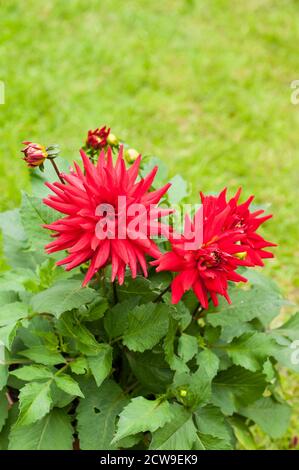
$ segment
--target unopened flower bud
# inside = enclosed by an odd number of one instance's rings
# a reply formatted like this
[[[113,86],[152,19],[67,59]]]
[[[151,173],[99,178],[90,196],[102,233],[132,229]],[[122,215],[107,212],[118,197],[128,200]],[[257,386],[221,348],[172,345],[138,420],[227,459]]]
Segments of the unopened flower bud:
[[[114,134],[110,132],[107,138],[107,144],[112,146],[116,146],[120,143],[119,142],[117,138]]]
[[[107,139],[109,135],[111,129],[104,126],[102,128],[98,128],[94,130],[89,130],[88,133],[86,141],[86,146],[95,150],[101,149],[107,145]]]
[[[138,158],[139,154],[139,152],[135,149],[131,148],[127,150],[126,149],[125,156],[126,160],[128,163],[132,163]]]
[[[30,167],[34,168],[42,165],[47,157],[48,157],[48,154],[45,146],[35,143],[28,141],[23,142],[23,144],[27,146],[21,151],[24,153],[24,160],[27,164]]]
[[[187,395],[187,390],[185,389],[181,389],[179,393],[182,398],[186,397]]]
[[[244,260],[246,258],[247,254],[247,252],[239,252],[234,255],[241,260]]]

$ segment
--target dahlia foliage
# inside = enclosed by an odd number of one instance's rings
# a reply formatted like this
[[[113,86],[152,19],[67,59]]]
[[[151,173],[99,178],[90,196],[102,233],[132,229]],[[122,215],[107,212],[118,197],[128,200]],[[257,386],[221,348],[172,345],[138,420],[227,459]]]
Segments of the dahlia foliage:
[[[298,313],[283,324],[273,322],[283,305],[288,317],[292,312],[292,306],[284,301],[276,285],[261,274],[265,260],[273,257],[274,244],[263,237],[261,227],[271,216],[253,205],[253,196],[241,202],[241,190],[229,198],[226,188],[217,195],[200,194],[191,200],[188,184],[179,176],[168,179],[166,165],[155,157],[141,157],[140,153],[112,133],[109,127],[101,126],[89,132],[82,145],[81,160],[70,164],[60,156],[58,146],[26,142],[23,151],[32,181],[32,193],[23,193],[21,207],[0,215],[7,269],[0,277],[0,449],[8,449],[187,450],[257,448],[252,425],[258,426],[272,448],[286,432],[290,417],[290,408],[279,385],[280,365],[298,372],[295,340],[298,335]]]

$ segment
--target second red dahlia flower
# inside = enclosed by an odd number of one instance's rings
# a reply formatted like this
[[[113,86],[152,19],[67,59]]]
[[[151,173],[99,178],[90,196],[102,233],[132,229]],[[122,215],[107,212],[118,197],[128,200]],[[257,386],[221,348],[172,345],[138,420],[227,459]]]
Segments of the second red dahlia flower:
[[[252,199],[241,205],[237,205],[239,193],[230,201],[226,202],[226,189],[216,197],[201,195],[202,205],[191,222],[188,216],[185,223],[184,234],[178,239],[172,236],[170,240],[172,251],[164,254],[151,264],[157,267],[157,271],[172,271],[178,273],[172,283],[172,302],[176,304],[187,290],[192,288],[203,308],[208,308],[209,296],[215,305],[218,305],[218,295],[224,296],[230,304],[228,292],[228,281],[239,282],[248,280],[235,271],[240,266],[248,266],[261,265],[263,257],[273,257],[273,254],[262,250],[265,246],[275,246],[256,233],[257,228],[271,216],[258,218],[262,211],[250,212],[248,208]]]

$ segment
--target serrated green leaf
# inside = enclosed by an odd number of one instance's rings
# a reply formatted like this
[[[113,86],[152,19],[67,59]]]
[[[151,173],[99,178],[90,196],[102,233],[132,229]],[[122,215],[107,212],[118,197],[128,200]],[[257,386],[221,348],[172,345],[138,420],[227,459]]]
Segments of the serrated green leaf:
[[[217,437],[202,433],[197,433],[197,440],[194,447],[194,450],[232,450],[232,447],[233,448],[231,443],[223,439]]]
[[[275,439],[283,436],[287,430],[290,421],[291,413],[291,408],[285,403],[279,403],[270,397],[266,398],[263,397],[255,402],[241,409],[239,413],[255,422],[261,429],[271,437]]]
[[[99,298],[88,306],[88,308],[85,308],[84,312],[80,311],[80,315],[84,320],[85,321],[89,322],[97,320],[103,317],[105,312],[108,310],[109,306],[107,299],[103,298]]]
[[[53,376],[53,372],[48,368],[44,366],[36,365],[29,365],[27,366],[21,366],[23,367],[17,369],[10,372],[10,375],[12,375],[20,379],[20,380],[27,381],[42,380],[49,379]]]
[[[226,421],[225,417],[219,408],[211,404],[209,404],[197,410],[195,414],[196,423],[198,431],[203,434],[207,434],[221,439],[228,442],[231,446],[232,442],[232,433],[231,429]]]
[[[188,367],[181,358],[176,355],[175,350],[176,333],[178,329],[178,323],[172,318],[170,318],[169,323],[168,331],[164,340],[164,344],[163,345],[165,353],[165,358],[171,369],[180,373],[184,373],[189,371]]]
[[[8,367],[6,363],[6,354],[5,347],[0,342],[0,392],[7,383],[8,375]]]
[[[28,307],[24,304],[20,302],[13,302],[15,303],[10,303],[1,307],[0,310],[0,327],[16,323],[18,320],[24,318],[28,316]]]
[[[196,337],[183,333],[180,337],[178,343],[178,354],[182,359],[185,363],[190,361],[196,354],[198,350],[198,343]]]
[[[211,381],[216,375],[218,371],[219,365],[219,359],[211,350],[207,349],[206,349],[202,351],[196,356],[196,361],[201,370],[204,371],[207,376],[208,377],[209,377]]]
[[[120,337],[127,328],[128,322],[128,316],[131,311],[138,305],[139,298],[133,297],[117,304],[111,309],[106,313],[104,320],[104,326],[110,340],[116,338]]]
[[[235,328],[257,317],[264,325],[268,325],[274,317],[278,315],[281,308],[284,302],[279,293],[264,288],[260,286],[255,286],[248,290],[241,289],[235,287],[230,290],[230,295],[232,303],[228,304],[225,299],[220,299],[218,307],[211,307],[208,312],[207,316],[207,320],[213,327],[220,326],[227,329],[232,327]]]
[[[85,374],[88,370],[88,366],[87,359],[84,357],[79,357],[74,360],[75,361],[70,362],[70,368],[74,374],[80,375]]]
[[[12,346],[12,344],[14,340],[18,329],[20,325],[20,322],[15,322],[17,323],[12,323],[7,325],[0,328],[0,345],[4,344],[7,349],[10,350]]]
[[[54,315],[57,319],[63,313],[79,307],[82,305],[90,303],[95,299],[97,295],[96,291],[88,287],[82,288],[80,280],[68,279],[70,280],[59,281],[49,288],[35,295],[31,300],[31,306],[34,312],[39,313],[48,313]]]
[[[182,332],[183,331],[188,327],[192,320],[192,315],[191,315],[189,310],[186,306],[181,300],[179,303],[175,305],[171,305],[171,308],[170,313],[174,320],[178,322],[179,328]]]
[[[126,355],[128,359],[132,371],[141,385],[150,393],[161,393],[165,392],[167,386],[171,384],[174,375],[165,361],[164,356],[158,349],[158,351],[152,350],[154,351],[146,351],[143,353],[135,353],[128,351]]]
[[[57,328],[62,335],[75,341],[76,345],[80,352],[84,354],[93,356],[100,352],[101,352],[101,345],[97,341],[94,336],[88,328],[81,322],[76,314],[72,312],[69,312],[62,315],[57,324]]]
[[[7,261],[10,267],[17,268],[28,268],[35,269],[35,266],[41,261],[42,257],[40,254],[28,250],[29,245],[21,221],[19,208],[13,210],[0,213],[0,227],[3,233],[4,251],[5,258]]]
[[[230,418],[230,422],[233,428],[235,436],[237,440],[245,450],[256,450],[257,448],[253,437],[250,431],[250,430],[241,417],[237,416],[233,416]]]
[[[277,334],[281,336],[285,336],[291,340],[295,341],[299,339],[299,312],[295,313],[297,314],[292,315],[290,319],[285,323],[278,328],[271,330],[272,335],[273,335]]]
[[[274,340],[270,336],[265,333],[259,332],[246,333],[239,337],[234,339],[232,342],[225,347],[226,351],[234,363],[254,372],[258,370],[262,369],[264,363],[268,357],[274,355],[278,347]]]
[[[3,427],[8,416],[8,402],[6,396],[6,392],[7,391],[4,390],[0,391],[0,431],[1,431]]]
[[[231,415],[243,405],[256,401],[262,394],[266,387],[267,383],[264,375],[260,372],[252,372],[239,366],[233,366],[228,369],[218,373],[213,382],[212,392],[212,402],[222,410],[224,414]]]
[[[27,239],[29,240],[30,245],[33,249],[43,253],[45,244],[49,243],[50,237],[49,231],[48,231],[41,226],[52,223],[57,219],[57,213],[51,208],[45,205],[40,198],[30,196],[24,192],[22,194],[22,202],[20,211],[20,215]]]
[[[70,395],[82,397],[84,397],[84,396],[77,382],[70,376],[66,374],[55,375],[55,382],[58,388]]]
[[[120,303],[133,297],[137,297],[142,299],[143,304],[154,300],[158,296],[159,292],[156,285],[152,284],[150,280],[141,276],[137,276],[134,280],[130,277],[126,277],[124,282],[122,286],[117,286],[117,295]]]
[[[101,349],[99,353],[95,356],[88,356],[87,360],[89,367],[95,379],[97,386],[99,387],[107,376],[108,376],[111,370],[112,366],[112,360],[113,350],[111,346],[107,344],[100,344]]]
[[[17,421],[16,426],[26,426],[37,421],[41,419],[49,412],[51,407],[52,401],[50,393],[50,387],[51,381],[40,383],[35,382],[28,383],[20,390],[19,399],[19,405],[20,413]]]
[[[131,350],[141,352],[151,348],[158,343],[167,332],[169,321],[169,307],[165,304],[160,304],[148,303],[135,307],[128,315],[128,322],[126,330],[123,335],[123,343]]]
[[[82,381],[81,385],[85,398],[80,400],[77,410],[77,416],[80,447],[83,450],[111,450],[116,449],[116,446],[111,444],[112,439],[115,432],[115,426],[116,418],[120,412],[128,402],[128,398],[124,395],[122,390],[116,383],[111,380],[106,380],[99,389],[93,380],[91,381]]]
[[[19,352],[19,354],[30,359],[35,362],[38,363],[51,366],[52,365],[62,364],[65,363],[65,359],[60,353],[46,349],[46,347],[42,345],[38,345],[30,348],[26,350]]]
[[[211,384],[212,378],[207,375],[203,369],[199,368],[196,372],[192,373],[177,373],[175,374],[173,383],[170,388],[171,391],[178,401],[188,408],[195,410],[200,406],[202,406],[207,403],[210,397],[211,393]]]
[[[121,413],[117,428],[117,433],[112,441],[112,445],[122,438],[142,432],[148,431],[153,432],[167,423],[172,419],[171,407],[167,401],[162,401],[158,399],[154,400],[148,400],[140,396],[131,400]]]
[[[162,427],[153,432],[152,439],[149,450],[191,450],[196,439],[196,430],[193,422],[191,413],[182,406],[177,404],[171,404],[170,408],[172,416],[171,420]]]
[[[35,423],[24,427],[13,427],[9,437],[9,450],[72,450],[73,434],[73,429],[71,425],[71,417],[63,410],[53,409],[47,416]]]

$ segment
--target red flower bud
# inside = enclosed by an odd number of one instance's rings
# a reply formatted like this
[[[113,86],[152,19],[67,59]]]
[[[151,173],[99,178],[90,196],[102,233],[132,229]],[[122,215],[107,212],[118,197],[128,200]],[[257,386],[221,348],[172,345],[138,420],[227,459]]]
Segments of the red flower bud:
[[[103,148],[107,145],[107,139],[109,135],[110,131],[110,129],[105,126],[104,127],[95,129],[94,131],[90,130],[89,129],[88,134],[86,142],[87,147],[97,150]]]
[[[24,153],[24,160],[28,165],[30,167],[36,167],[42,165],[42,164],[48,156],[48,154],[46,150],[46,147],[37,143],[29,142],[30,141],[26,141],[22,143],[27,146],[21,151]]]

